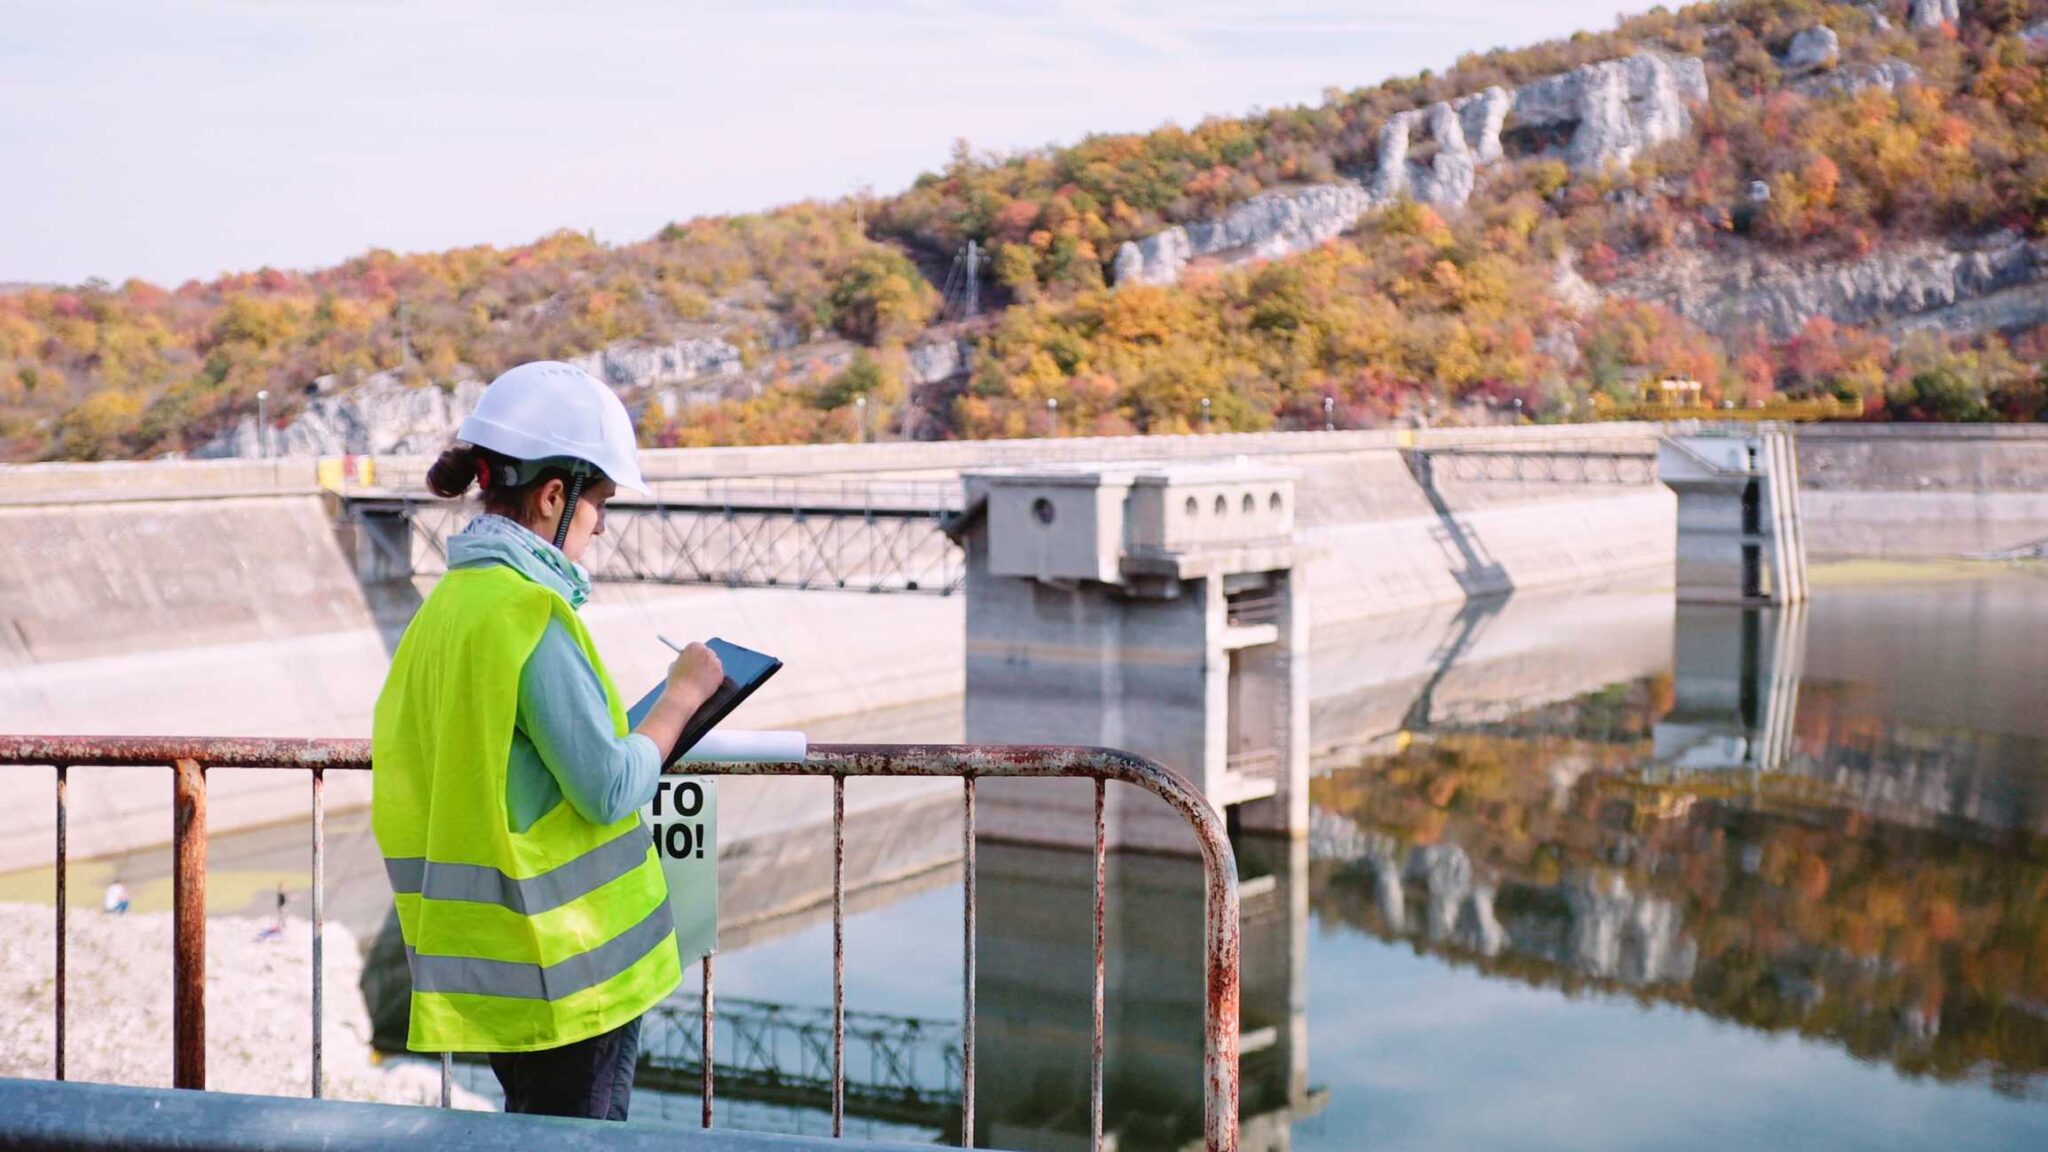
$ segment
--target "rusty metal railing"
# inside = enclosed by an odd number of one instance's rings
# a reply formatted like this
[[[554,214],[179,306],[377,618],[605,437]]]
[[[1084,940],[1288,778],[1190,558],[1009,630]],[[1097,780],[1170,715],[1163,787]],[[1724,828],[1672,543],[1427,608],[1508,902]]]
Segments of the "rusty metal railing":
[[[689,774],[829,777],[834,791],[832,1135],[843,1136],[845,1069],[845,788],[853,777],[957,777],[963,781],[964,929],[962,1046],[962,1145],[972,1146],[974,1133],[976,944],[975,784],[981,778],[1082,778],[1094,781],[1094,903],[1090,1147],[1103,1143],[1106,791],[1112,780],[1151,791],[1180,813],[1193,831],[1205,870],[1204,1136],[1209,1152],[1233,1152],[1237,1148],[1239,1016],[1239,896],[1236,863],[1223,821],[1193,784],[1153,762],[1112,750],[1053,746],[927,745],[814,745],[801,763],[689,764]],[[167,767],[173,775],[173,1083],[176,1088],[205,1089],[205,964],[206,771],[213,768],[302,770],[309,774],[312,824],[312,1097],[321,1096],[323,976],[324,782],[327,771],[360,771],[369,768],[368,741],[315,739],[0,736],[0,767],[51,767],[55,773],[56,927],[55,1076],[65,1079],[65,1001],[68,772],[75,767]],[[711,1127],[715,1091],[712,1041],[713,963],[702,963],[703,1127]],[[442,1058],[441,1103],[449,1104],[449,1061]]]

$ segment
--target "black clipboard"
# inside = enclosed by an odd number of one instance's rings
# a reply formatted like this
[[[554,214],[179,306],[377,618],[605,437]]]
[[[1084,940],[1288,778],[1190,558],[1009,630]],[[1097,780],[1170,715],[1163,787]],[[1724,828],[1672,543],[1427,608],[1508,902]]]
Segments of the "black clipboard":
[[[663,767],[672,765],[744,700],[784,666],[779,659],[714,637],[705,643],[720,659],[725,676],[719,687],[686,723]],[[628,710],[628,727],[636,729],[666,688],[665,678]]]

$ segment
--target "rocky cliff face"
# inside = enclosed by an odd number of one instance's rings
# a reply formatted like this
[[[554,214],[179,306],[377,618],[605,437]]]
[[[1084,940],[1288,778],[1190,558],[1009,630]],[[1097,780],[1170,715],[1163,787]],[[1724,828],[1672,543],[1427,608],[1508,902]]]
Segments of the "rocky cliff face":
[[[1495,87],[1457,101],[1434,104],[1427,109],[1396,114],[1383,126],[1378,139],[1377,168],[1371,185],[1375,203],[1384,203],[1405,195],[1429,204],[1462,205],[1471,196],[1479,166],[1499,160],[1504,155],[1501,134],[1514,99],[1505,88]],[[1434,153],[1424,162],[1409,160],[1416,125],[1422,125]]]
[[[624,388],[676,383],[707,376],[732,376],[740,373],[742,366],[740,350],[732,344],[713,338],[683,340],[665,344],[623,342],[569,361],[607,383]]]
[[[1812,316],[1825,315],[1844,323],[1963,332],[2048,322],[2048,245],[2002,234],[1969,246],[1923,242],[1894,248],[1849,261],[1793,260],[1758,251],[1732,255],[1693,250],[1679,252],[1612,286],[1616,293],[1659,301],[1692,322],[1724,335],[1761,326],[1778,338],[1796,333]]]
[[[1807,96],[1816,97],[1834,94],[1849,95],[1867,88],[1878,87],[1890,92],[1918,80],[1920,75],[1912,65],[1902,60],[1888,59],[1871,64],[1850,66],[1816,73],[1796,79],[1787,86]]]
[[[1213,255],[1227,262],[1276,257],[1307,250],[1347,230],[1373,202],[1363,187],[1349,182],[1263,193],[1233,208],[1221,220],[1173,227],[1138,242],[1128,242],[1120,247],[1113,265],[1113,282],[1161,284],[1177,282],[1190,259]]]
[[[1839,38],[1831,28],[1821,25],[1801,31],[1793,36],[1781,63],[1787,69],[1804,70],[1832,66],[1839,57]]]
[[[1908,7],[1908,19],[1911,26],[1917,28],[1936,28],[1945,23],[1951,23],[1960,19],[1959,0],[1910,0]]]
[[[311,457],[349,455],[424,455],[437,453],[452,441],[460,424],[480,399],[486,382],[471,378],[447,388],[409,385],[390,372],[375,374],[347,391],[334,390],[332,376],[315,382],[313,396],[295,419],[271,431],[267,448],[270,456]],[[570,361],[635,399],[634,404],[658,403],[672,415],[749,388],[737,347],[718,339],[693,339],[664,344],[624,342]],[[924,386],[964,375],[968,367],[966,346],[956,339],[916,345],[908,350],[907,383]],[[201,457],[256,457],[265,454],[254,417],[247,417],[194,454]],[[853,358],[850,347],[824,359],[840,367]]]
[[[907,350],[910,383],[914,385],[928,385],[967,375],[969,344],[960,340],[941,340],[913,346]]]
[[[1378,134],[1374,175],[1365,183],[1344,182],[1264,193],[1230,210],[1221,220],[1177,226],[1120,247],[1111,268],[1113,283],[1175,283],[1190,260],[1210,256],[1226,263],[1276,257],[1307,250],[1348,229],[1366,211],[1404,196],[1432,205],[1461,207],[1473,193],[1479,171],[1511,154],[1557,153],[1578,173],[1597,171],[1610,164],[1627,164],[1645,149],[1687,134],[1692,126],[1688,105],[1707,99],[1705,72],[1701,60],[1645,52],[1560,73],[1513,91],[1499,87],[1392,116]],[[1421,145],[1427,158],[1411,159]]]
[[[447,446],[461,420],[473,409],[485,386],[481,381],[464,381],[447,390],[432,386],[418,387],[405,384],[393,373],[378,373],[347,392],[315,396],[295,420],[270,432],[269,455],[307,457],[353,454],[432,454]],[[265,454],[254,417],[247,417],[196,454],[203,457],[255,457]]]
[[[347,391],[332,391],[333,378],[321,378],[309,391],[315,393],[295,419],[270,431],[269,455],[312,457],[354,454],[433,454],[445,447],[482,394],[486,382],[470,378],[448,387],[407,385],[394,372],[377,373]],[[621,343],[570,361],[617,388],[624,390],[736,375],[742,367],[738,348],[717,339],[692,339],[665,344]],[[203,457],[252,457],[264,454],[254,418],[247,418],[194,454]],[[672,409],[683,402],[673,390],[663,397]]]
[[[1650,51],[1624,58],[1589,65],[1529,84],[1516,92],[1512,113],[1515,127],[1554,132],[1567,129],[1572,133],[1564,154],[1575,172],[1596,171],[1610,164],[1627,164],[1648,147],[1687,135],[1691,127],[1688,105],[1703,102],[1708,94],[1704,65],[1698,58],[1674,58]]]

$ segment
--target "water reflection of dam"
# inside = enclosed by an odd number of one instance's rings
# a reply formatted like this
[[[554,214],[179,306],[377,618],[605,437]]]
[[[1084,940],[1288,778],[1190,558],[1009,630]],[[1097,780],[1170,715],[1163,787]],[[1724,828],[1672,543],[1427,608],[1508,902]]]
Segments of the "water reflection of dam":
[[[2048,881],[2044,719],[2016,706],[1996,667],[1965,677],[1940,656],[1986,626],[1982,604],[1955,609],[1979,622],[1952,635],[1934,629],[1886,649],[1830,620],[1829,648],[1811,649],[1808,616],[1796,610],[1681,610],[1673,622],[1674,677],[1639,676],[1513,714],[1435,724],[1426,737],[1318,780],[1311,843],[1317,914],[1497,975],[1546,986],[1629,991],[1766,1031],[1795,1031],[1917,1075],[1987,1076],[2002,1090],[2033,1094],[2048,1068],[2048,917],[2040,909]],[[1981,693],[1985,727],[1940,723],[1941,697]],[[1879,606],[1826,600],[1815,611],[1861,617]],[[1896,708],[1904,684],[1936,697]]]
[[[844,1017],[846,1061],[845,1105],[850,1116],[937,1130],[950,1142],[957,1142],[961,1113],[961,1057],[957,1021],[848,1010]],[[830,1008],[726,997],[714,999],[717,1096],[829,1113],[833,1101],[832,1014]],[[650,1011],[644,1021],[636,1088],[697,1097],[703,1071],[701,997],[680,994]]]
[[[1487,597],[1432,609],[1317,628],[1311,655],[1311,730],[1318,770],[1353,762],[1358,756],[1391,750],[1420,732],[1540,716],[1541,705],[1572,700],[1611,684],[1665,672],[1671,665],[1674,609],[1670,595],[1619,590],[1586,590]]]
[[[1085,1147],[1089,1132],[1092,951],[1092,868],[1089,854],[1039,847],[991,845],[980,850],[979,985],[976,999],[982,1065],[1003,1070],[978,1082],[976,1144],[1025,1150]],[[1202,877],[1190,861],[1141,853],[1113,853],[1108,861],[1105,985],[1105,1132],[1124,1149],[1174,1149],[1201,1144]],[[1292,1123],[1319,1110],[1324,1096],[1309,1084],[1307,994],[1308,855],[1306,842],[1248,839],[1239,846],[1244,883],[1242,985],[1241,1148],[1286,1148]]]

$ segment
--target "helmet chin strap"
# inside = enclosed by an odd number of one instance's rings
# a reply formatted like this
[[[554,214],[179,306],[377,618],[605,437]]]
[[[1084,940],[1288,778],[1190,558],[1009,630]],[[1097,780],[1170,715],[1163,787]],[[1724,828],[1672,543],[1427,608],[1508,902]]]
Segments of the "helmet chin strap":
[[[559,550],[564,549],[571,524],[587,478],[580,468],[572,474],[567,483],[565,504],[553,540],[554,547]]]

